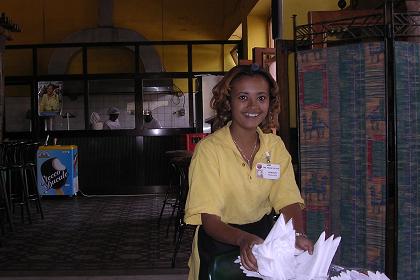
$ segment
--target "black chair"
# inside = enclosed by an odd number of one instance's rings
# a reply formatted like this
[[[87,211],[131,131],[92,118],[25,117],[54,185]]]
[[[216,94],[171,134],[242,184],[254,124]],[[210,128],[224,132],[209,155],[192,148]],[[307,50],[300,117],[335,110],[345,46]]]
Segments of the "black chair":
[[[235,250],[216,256],[212,261],[209,266],[209,279],[214,280],[231,280],[254,279],[260,279],[253,277],[247,277],[240,268],[240,264],[234,262],[239,255],[239,250]]]

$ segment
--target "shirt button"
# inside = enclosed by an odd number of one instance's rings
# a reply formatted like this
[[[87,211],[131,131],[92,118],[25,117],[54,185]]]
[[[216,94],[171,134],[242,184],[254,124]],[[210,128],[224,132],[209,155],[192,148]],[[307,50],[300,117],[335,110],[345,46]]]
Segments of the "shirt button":
[[[243,168],[245,165],[245,163],[242,163]]]
[[[252,179],[252,176],[249,176],[249,179]]]

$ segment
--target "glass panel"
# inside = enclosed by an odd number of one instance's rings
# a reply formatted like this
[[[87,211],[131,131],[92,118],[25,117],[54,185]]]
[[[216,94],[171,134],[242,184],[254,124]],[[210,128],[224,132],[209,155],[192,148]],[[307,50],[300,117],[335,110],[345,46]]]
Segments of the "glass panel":
[[[87,53],[87,60],[88,72],[89,74],[108,73],[133,73],[135,69],[134,64],[134,47],[97,47],[95,48],[88,48]]]
[[[52,55],[56,49],[48,48],[40,48],[38,49],[37,50],[37,60],[38,58],[37,70],[40,75],[45,75],[49,74],[48,71],[48,65],[50,61],[50,59]],[[63,73],[54,73],[57,74],[65,74]]]
[[[32,130],[31,115],[31,85],[5,85],[5,128],[7,132],[15,132],[30,131]]]
[[[89,115],[90,129],[135,129],[135,85],[134,80],[126,79],[112,79],[110,80],[93,80],[89,81]]]
[[[225,57],[223,45],[194,45],[192,48],[192,54],[193,72],[219,71],[223,71],[224,67],[224,55]],[[206,64],[201,62],[206,61]]]
[[[84,92],[83,94],[84,85],[83,81],[40,81],[38,84],[38,91],[47,91],[42,89],[43,86],[46,87],[53,85],[59,89],[59,98],[60,102],[58,111],[45,111],[43,101],[43,95],[40,100],[39,113],[41,116],[41,127],[47,130],[83,130],[85,126],[84,123],[85,120],[84,115]]]
[[[143,120],[144,124],[143,129],[156,128],[178,128],[189,127],[188,89],[188,81],[187,77],[182,79],[143,79]]]
[[[194,111],[195,113],[194,115],[197,119],[198,114],[202,114],[202,123],[198,124],[196,119],[194,120],[195,126],[202,125],[204,133],[211,133],[211,124],[214,119],[215,115],[215,111],[210,107],[210,102],[213,95],[212,90],[216,85],[223,77],[222,75],[203,75],[194,83],[196,90],[195,88],[194,93],[201,95],[201,98],[197,98],[196,94],[194,94],[194,106],[201,108],[201,112],[197,112],[196,107]]]
[[[40,75],[55,74],[83,74],[82,57],[82,53],[81,48],[40,48],[37,50],[38,60],[38,72]]]
[[[32,49],[19,50],[11,49],[6,49],[4,53],[3,58],[4,72],[5,76],[15,76],[32,75],[33,73],[32,68],[33,70]]]
[[[60,130],[81,130],[85,129],[84,104],[84,81],[64,81],[63,86],[63,100],[62,115],[59,119],[60,125]]]
[[[223,60],[224,66],[224,71],[228,71],[229,70],[233,67],[238,64],[238,49],[236,44],[231,44],[227,45],[224,45],[224,62]]]
[[[172,45],[170,46],[156,46],[156,49],[161,58],[164,70],[168,72],[188,72],[188,51],[186,45]],[[145,72],[151,72],[150,70]]]

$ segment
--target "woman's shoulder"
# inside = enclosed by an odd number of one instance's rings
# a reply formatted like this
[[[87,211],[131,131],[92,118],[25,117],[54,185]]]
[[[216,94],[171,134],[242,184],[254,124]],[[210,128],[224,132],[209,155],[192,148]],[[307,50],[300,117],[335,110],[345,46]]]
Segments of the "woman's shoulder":
[[[195,149],[199,152],[203,152],[210,153],[214,155],[220,150],[230,146],[227,140],[228,139],[226,133],[220,129],[216,131],[215,131],[199,141],[196,146]]]
[[[279,144],[284,145],[283,141],[282,141],[281,137],[273,133],[261,133],[263,139],[268,146],[277,145]]]

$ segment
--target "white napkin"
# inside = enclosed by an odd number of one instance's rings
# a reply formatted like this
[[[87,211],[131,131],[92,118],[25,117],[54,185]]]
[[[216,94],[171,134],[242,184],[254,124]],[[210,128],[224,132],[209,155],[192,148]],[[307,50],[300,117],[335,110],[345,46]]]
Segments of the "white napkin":
[[[268,280],[268,279],[285,280],[294,278],[295,274],[294,270],[296,266],[296,261],[294,256],[295,248],[295,233],[291,219],[286,225],[283,215],[281,215],[271,230],[265,241],[261,244],[254,245],[252,251],[258,262],[258,272],[250,271],[246,270],[241,264],[241,268],[247,276],[257,277]],[[240,261],[239,257],[236,262]]]
[[[325,232],[322,232],[320,236],[314,246],[314,251],[312,255],[311,255],[306,251],[303,253],[296,257],[297,261],[296,274],[296,280],[303,280],[321,278],[319,279],[325,278],[326,279],[328,275],[328,270],[340,242],[341,237],[335,238],[334,240],[334,235],[330,236],[326,241],[325,238]]]
[[[386,275],[377,271],[374,273],[370,271],[368,271],[368,275],[359,272],[354,270],[347,270],[345,271],[340,273],[340,275],[338,276],[331,277],[331,280],[390,280]]]
[[[314,247],[314,252],[311,256],[307,251],[303,252],[295,249],[295,231],[291,220],[286,224],[283,215],[280,216],[267,237],[264,242],[253,247],[252,251],[257,260],[258,266],[258,272],[248,271],[241,265],[243,272],[248,276],[261,278],[267,280],[283,280],[294,279],[298,280],[327,279],[328,270],[341,239],[340,237],[334,239],[333,235],[325,241],[325,231],[321,234]],[[236,263],[240,263],[240,257],[237,258]]]

